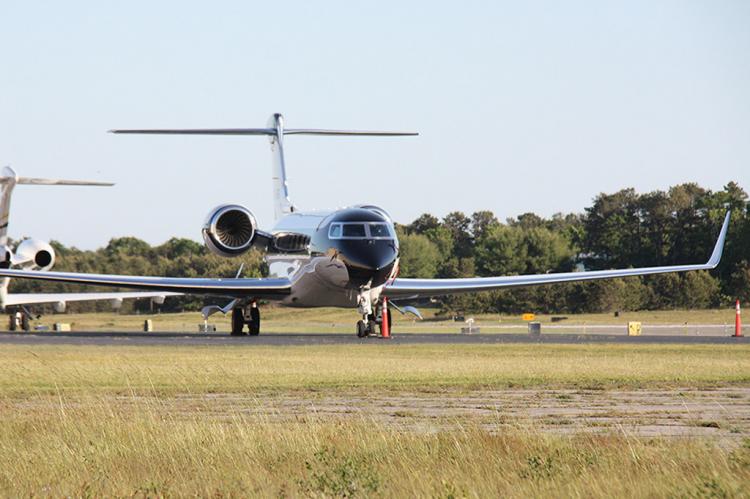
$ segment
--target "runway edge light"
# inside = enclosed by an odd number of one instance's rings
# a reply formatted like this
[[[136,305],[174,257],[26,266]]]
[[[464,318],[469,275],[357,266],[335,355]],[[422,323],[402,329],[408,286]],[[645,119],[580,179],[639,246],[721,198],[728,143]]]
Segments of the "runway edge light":
[[[735,332],[734,337],[742,337],[743,335],[742,333],[741,314],[740,300],[739,299],[736,301],[736,305],[735,328]]]

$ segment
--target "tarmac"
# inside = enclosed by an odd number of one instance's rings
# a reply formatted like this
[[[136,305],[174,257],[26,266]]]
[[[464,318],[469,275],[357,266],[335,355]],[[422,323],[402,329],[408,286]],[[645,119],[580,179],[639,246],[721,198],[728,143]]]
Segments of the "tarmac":
[[[422,333],[395,333],[388,339],[375,336],[360,339],[353,334],[307,333],[269,333],[256,336],[232,336],[226,333],[131,332],[0,332],[0,345],[98,345],[103,346],[228,345],[247,346],[257,345],[268,346],[357,345],[390,345],[431,344],[439,345],[462,344],[592,344],[596,343],[635,344],[750,344],[749,336],[735,337],[725,334],[680,334],[683,330],[680,325],[671,329],[664,327],[659,330],[660,334],[644,334],[640,336],[629,336],[623,333],[559,332],[534,336],[523,333],[482,333],[478,334]]]

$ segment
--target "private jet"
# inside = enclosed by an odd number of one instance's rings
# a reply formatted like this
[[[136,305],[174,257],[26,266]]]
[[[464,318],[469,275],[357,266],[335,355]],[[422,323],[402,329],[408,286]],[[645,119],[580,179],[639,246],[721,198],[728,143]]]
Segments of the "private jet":
[[[113,275],[0,269],[0,276],[136,289],[226,297],[228,302],[224,307],[212,306],[203,309],[204,318],[215,312],[232,313],[232,334],[244,334],[245,324],[252,336],[260,333],[260,312],[257,305],[259,300],[276,301],[290,307],[356,307],[360,318],[355,325],[358,337],[368,336],[383,326],[384,309],[396,302],[443,295],[483,291],[515,287],[713,269],[720,262],[729,221],[729,212],[725,218],[712,254],[706,263],[683,265],[582,272],[444,279],[398,278],[399,245],[392,218],[384,208],[366,204],[325,211],[303,211],[293,204],[289,195],[283,146],[285,137],[293,135],[342,136],[403,136],[417,133],[286,128],[281,114],[273,114],[265,128],[111,130],[118,134],[159,134],[265,136],[270,140],[272,155],[272,178],[275,224],[270,230],[261,230],[255,216],[247,207],[235,204],[220,205],[210,212],[202,226],[203,239],[210,252],[226,257],[235,257],[255,248],[265,253],[270,275],[265,278],[242,278],[240,269],[236,278],[183,278]]]
[[[0,268],[7,269],[14,267],[29,271],[48,271],[55,265],[56,255],[54,249],[48,242],[34,238],[23,239],[13,250],[9,245],[8,233],[12,193],[17,185],[55,185],[78,186],[111,186],[115,184],[107,182],[20,177],[10,166],[5,166],[0,173]],[[65,312],[68,302],[109,300],[114,309],[119,309],[124,299],[150,298],[159,305],[164,302],[165,296],[174,293],[154,292],[63,293],[9,293],[10,277],[3,277],[0,281],[0,310],[13,309],[18,311],[10,314],[10,329],[20,328],[29,331],[31,315],[30,306],[44,304],[52,304],[56,312],[61,313]]]

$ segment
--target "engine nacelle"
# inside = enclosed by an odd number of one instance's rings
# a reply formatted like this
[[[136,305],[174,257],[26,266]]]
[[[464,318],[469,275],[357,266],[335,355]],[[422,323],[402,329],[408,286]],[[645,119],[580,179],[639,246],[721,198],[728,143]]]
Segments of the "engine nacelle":
[[[54,250],[50,244],[44,241],[33,239],[26,239],[17,246],[15,254],[12,260],[13,264],[25,269],[38,270],[46,271],[53,267],[55,260],[55,254]]]
[[[233,257],[241,255],[250,249],[255,241],[257,232],[257,222],[252,212],[240,205],[221,205],[210,212],[203,226],[202,231],[204,241],[209,250],[215,254],[226,257]]]

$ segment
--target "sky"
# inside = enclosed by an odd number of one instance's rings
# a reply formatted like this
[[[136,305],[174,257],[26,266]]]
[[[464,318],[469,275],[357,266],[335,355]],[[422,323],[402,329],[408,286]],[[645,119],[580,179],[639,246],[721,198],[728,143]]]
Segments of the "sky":
[[[0,6],[0,165],[11,165],[21,175],[116,181],[112,188],[18,186],[14,194],[9,234],[57,240],[86,250],[106,245],[111,237],[136,236],[156,245],[174,236],[199,240],[202,221],[215,205],[238,202],[253,211],[263,229],[273,226],[269,145],[264,137],[116,136],[105,132],[113,128],[184,127],[262,127],[273,112],[284,113],[287,127],[414,130],[421,136],[396,138],[286,137],[285,146],[291,198],[300,209],[331,208],[367,202],[385,207],[397,222],[408,223],[425,211],[441,217],[452,211],[492,210],[501,220],[524,213],[582,212],[597,194],[632,187],[643,193],[690,181],[716,191],[732,180],[750,191],[750,2],[742,0],[590,2],[291,1],[279,2],[179,1],[3,2]]]

